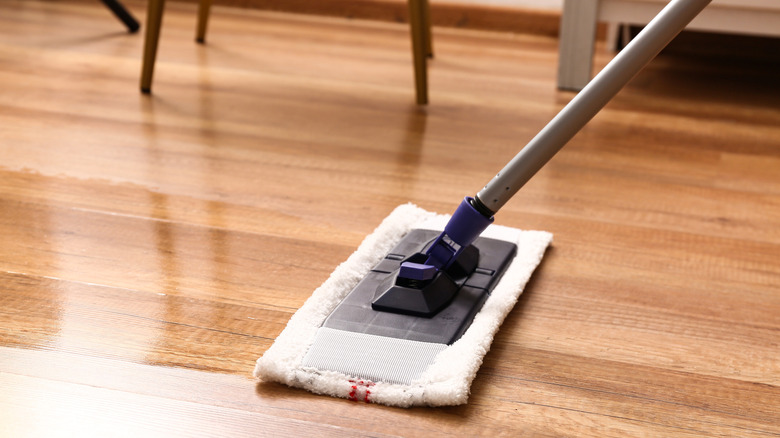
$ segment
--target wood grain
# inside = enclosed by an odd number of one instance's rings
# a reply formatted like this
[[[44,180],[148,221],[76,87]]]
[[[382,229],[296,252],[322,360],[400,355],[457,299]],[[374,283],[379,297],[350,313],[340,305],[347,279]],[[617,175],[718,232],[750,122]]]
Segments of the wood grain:
[[[128,35],[99,2],[27,1],[0,2],[0,388],[2,435],[201,436],[780,436],[780,132],[777,56],[735,58],[670,51],[661,55],[621,93],[497,215],[498,224],[554,232],[555,241],[515,309],[504,322],[474,382],[468,405],[439,409],[395,409],[318,396],[251,378],[254,361],[270,346],[295,311],[396,205],[412,202],[432,211],[450,212],[464,195],[472,195],[573,96],[555,91],[557,40],[546,37],[435,28],[436,58],[430,62],[430,107],[416,107],[406,25],[231,9],[218,4],[212,9],[208,45],[194,44],[195,4],[170,2],[166,10],[154,97],[137,92],[143,35]],[[127,0],[128,9],[142,19],[145,2]],[[599,47],[595,62],[602,67],[611,55]]]

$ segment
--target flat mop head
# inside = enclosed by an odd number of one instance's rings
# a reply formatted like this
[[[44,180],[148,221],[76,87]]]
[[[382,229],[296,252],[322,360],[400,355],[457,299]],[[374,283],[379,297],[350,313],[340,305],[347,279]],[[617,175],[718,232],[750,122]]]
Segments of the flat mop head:
[[[274,343],[257,362],[254,375],[265,381],[275,381],[317,393],[375,403],[405,407],[419,405],[438,406],[463,404],[467,401],[470,386],[498,328],[514,305],[552,239],[552,234],[539,231],[526,231],[494,225],[489,226],[475,243],[472,250],[483,254],[472,275],[459,275],[456,266],[451,277],[459,290],[443,309],[431,313],[382,310],[382,284],[395,279],[392,273],[400,263],[422,250],[427,241],[437,236],[448,222],[449,216],[435,214],[409,204],[397,207],[345,262],[341,264],[294,315]]]

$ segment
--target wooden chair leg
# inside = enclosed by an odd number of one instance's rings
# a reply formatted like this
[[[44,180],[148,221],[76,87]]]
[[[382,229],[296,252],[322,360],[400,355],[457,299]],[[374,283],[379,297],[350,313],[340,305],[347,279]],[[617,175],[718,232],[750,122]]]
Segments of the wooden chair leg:
[[[140,86],[142,92],[148,94],[151,92],[152,79],[157,50],[165,0],[148,0],[146,31]]]
[[[433,48],[431,27],[430,12],[430,4],[429,0],[421,0],[420,3],[422,19],[422,23],[424,28],[425,46],[426,50],[426,54],[428,58],[433,58]]]
[[[199,4],[196,37],[196,41],[199,43],[205,43],[205,39],[209,15],[210,13],[210,8],[212,4],[212,0],[200,0]]]
[[[421,5],[424,0],[408,0],[410,28],[411,38],[415,81],[416,99],[417,104],[424,105],[428,103],[427,80],[427,53],[425,33],[423,22],[423,18],[421,13],[422,9]]]

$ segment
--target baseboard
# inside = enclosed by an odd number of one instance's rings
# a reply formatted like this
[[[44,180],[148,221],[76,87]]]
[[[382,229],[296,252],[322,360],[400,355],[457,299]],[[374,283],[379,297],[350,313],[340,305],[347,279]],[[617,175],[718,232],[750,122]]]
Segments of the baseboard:
[[[431,3],[431,23],[435,26],[506,32],[525,33],[557,37],[559,29],[560,11],[550,11],[456,3],[437,3]],[[241,7],[284,12],[343,17],[395,22],[408,22],[408,8],[405,0],[226,0],[214,0],[214,5]],[[199,0],[182,0],[196,4]]]

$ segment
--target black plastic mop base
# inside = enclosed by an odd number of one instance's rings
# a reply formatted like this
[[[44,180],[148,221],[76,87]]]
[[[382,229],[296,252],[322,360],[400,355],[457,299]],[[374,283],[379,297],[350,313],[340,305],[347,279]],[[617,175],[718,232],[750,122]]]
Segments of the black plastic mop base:
[[[478,253],[478,260],[474,269],[456,280],[458,290],[446,305],[433,315],[425,316],[373,309],[372,304],[388,290],[388,284],[393,284],[401,262],[426,250],[428,245],[441,233],[436,231],[415,229],[411,231],[362,280],[345,298],[324,322],[323,326],[339,330],[432,343],[451,344],[462,336],[509,265],[517,250],[516,245],[505,241],[479,237],[472,245]]]

